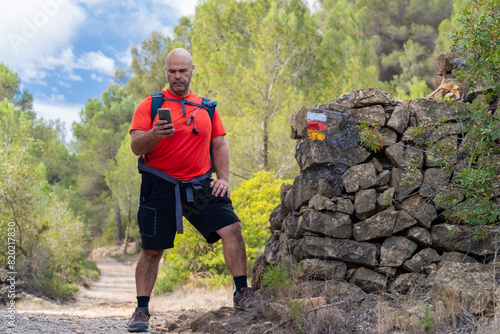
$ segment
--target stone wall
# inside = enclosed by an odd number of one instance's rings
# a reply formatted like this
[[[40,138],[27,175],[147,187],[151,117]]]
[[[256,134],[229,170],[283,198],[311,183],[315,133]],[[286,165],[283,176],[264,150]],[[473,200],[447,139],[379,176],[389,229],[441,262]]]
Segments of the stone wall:
[[[262,254],[255,264],[253,282],[254,288],[259,289],[263,270],[270,264],[283,263],[290,267],[300,263],[302,277],[311,280],[347,280],[368,292],[386,290],[405,292],[416,282],[425,280],[428,275],[435,275],[444,263],[489,261],[495,253],[494,237],[473,242],[473,232],[470,227],[448,223],[442,215],[443,209],[435,199],[450,191],[446,188],[453,176],[453,169],[444,170],[439,167],[439,158],[425,151],[422,144],[431,139],[450,147],[458,147],[463,136],[461,124],[457,123],[450,104],[442,104],[431,99],[395,100],[377,88],[355,91],[343,95],[328,104],[304,107],[293,116],[291,137],[297,141],[295,156],[301,171],[292,184],[283,184],[281,188],[281,204],[276,207],[270,216],[271,235]],[[384,140],[384,147],[379,152],[372,152],[361,146],[358,126],[363,122],[379,125],[379,132]],[[416,137],[410,132],[417,126],[428,126],[444,120],[444,131],[420,134]],[[446,87],[453,91],[449,98],[460,98],[460,92],[454,83]],[[500,167],[500,155],[492,158]],[[449,156],[458,163],[457,157]],[[451,84],[447,77],[446,85]]]

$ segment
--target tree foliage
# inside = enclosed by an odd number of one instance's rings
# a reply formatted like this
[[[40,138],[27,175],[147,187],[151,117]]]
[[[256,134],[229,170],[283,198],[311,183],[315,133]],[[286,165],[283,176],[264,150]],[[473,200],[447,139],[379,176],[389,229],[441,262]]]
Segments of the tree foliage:
[[[248,178],[257,170],[271,171],[279,175],[285,175],[293,165],[293,144],[284,138],[283,133],[289,132],[288,126],[291,115],[303,102],[303,95],[295,83],[305,73],[312,58],[311,45],[315,41],[317,28],[306,7],[301,1],[244,1],[226,0],[224,1],[206,1],[198,5],[193,23],[192,41],[194,58],[197,65],[196,86],[200,93],[211,97],[219,102],[219,108],[227,128],[232,158],[232,167],[236,174]]]
[[[70,211],[66,201],[57,194],[47,180],[45,165],[34,152],[32,145],[37,141],[32,137],[33,123],[25,112],[16,108],[5,98],[0,104],[0,208],[0,261],[2,265],[11,264],[10,271],[15,271],[28,282],[30,288],[48,293],[52,297],[64,299],[70,297],[82,281],[83,275],[89,273],[85,245],[83,225]],[[11,240],[15,240],[15,260],[9,256],[7,244]],[[15,225],[13,232],[7,228]],[[89,272],[96,274],[95,268]]]
[[[78,183],[79,187],[78,200],[72,201],[72,207],[79,213],[94,235],[99,235],[103,232],[106,222],[115,204],[110,198],[110,190],[106,182],[105,177],[110,161],[114,161],[122,140],[127,134],[135,107],[134,98],[121,87],[112,84],[103,93],[100,101],[96,99],[88,100],[80,114],[80,122],[73,124],[74,148],[78,156]]]

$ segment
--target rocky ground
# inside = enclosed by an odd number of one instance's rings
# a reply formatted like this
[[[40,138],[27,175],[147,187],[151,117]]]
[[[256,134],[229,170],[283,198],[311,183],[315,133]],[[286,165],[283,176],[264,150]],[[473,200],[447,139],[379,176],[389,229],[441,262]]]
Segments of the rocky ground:
[[[425,311],[428,306],[432,312],[430,332],[448,334],[470,334],[496,333],[500,325],[495,324],[496,317],[477,317],[465,311],[452,312],[429,302],[429,298],[422,295],[418,299],[390,294],[367,294],[354,284],[334,280],[297,283],[275,295],[262,295],[267,301],[265,308],[249,311],[237,311],[232,308],[232,289],[209,289],[185,288],[172,293],[153,297],[150,306],[152,317],[150,323],[150,333],[271,334],[291,334],[295,333],[322,334],[337,333],[362,334],[410,334],[425,333],[421,325],[425,317]],[[10,319],[4,307],[0,311],[0,333],[62,333],[127,333],[126,324],[135,307],[134,264],[107,258],[96,260],[102,275],[87,289],[82,288],[73,301],[61,304],[31,296],[17,302],[14,326],[9,327]]]

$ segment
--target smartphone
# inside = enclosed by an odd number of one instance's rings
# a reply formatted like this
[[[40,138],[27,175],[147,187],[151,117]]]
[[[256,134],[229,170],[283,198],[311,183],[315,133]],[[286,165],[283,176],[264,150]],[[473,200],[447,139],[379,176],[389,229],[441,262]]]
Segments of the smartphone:
[[[172,119],[171,112],[169,108],[161,108],[157,109],[159,120],[166,120],[170,123],[172,123]]]

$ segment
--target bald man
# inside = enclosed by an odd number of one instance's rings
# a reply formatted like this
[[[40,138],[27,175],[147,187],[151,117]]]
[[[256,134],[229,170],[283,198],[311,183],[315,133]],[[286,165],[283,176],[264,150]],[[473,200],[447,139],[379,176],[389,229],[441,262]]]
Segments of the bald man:
[[[174,49],[167,55],[165,68],[169,84],[168,90],[162,91],[163,107],[171,109],[172,123],[156,118],[151,120],[152,97],[145,98],[138,106],[134,114],[130,129],[132,153],[142,156],[139,165],[142,177],[138,222],[142,244],[142,250],[136,268],[135,276],[138,305],[128,324],[128,330],[132,332],[147,331],[149,318],[148,303],[156,280],[159,264],[165,249],[174,247],[175,233],[182,233],[182,215],[205,237],[208,243],[222,241],[225,262],[234,279],[236,290],[234,294],[234,308],[244,309],[262,306],[263,302],[256,298],[251,288],[247,286],[245,245],[241,230],[241,224],[233,209],[230,198],[229,175],[229,149],[224,137],[226,133],[216,108],[211,119],[208,110],[203,109],[202,98],[190,90],[190,85],[195,69],[190,52],[184,49]],[[215,168],[216,179],[211,178],[212,162]],[[213,160],[210,159],[210,147],[213,153]]]

